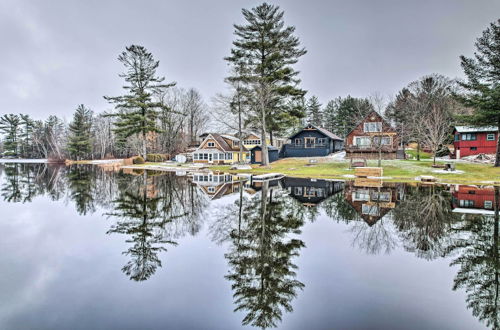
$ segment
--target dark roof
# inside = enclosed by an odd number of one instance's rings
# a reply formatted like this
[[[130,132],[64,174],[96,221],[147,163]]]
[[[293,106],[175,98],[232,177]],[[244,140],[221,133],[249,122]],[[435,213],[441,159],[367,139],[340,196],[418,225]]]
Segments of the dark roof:
[[[309,126],[317,130],[323,134],[324,135],[334,140],[344,141],[342,140],[344,140],[333,133],[323,128],[310,124],[309,124],[305,127],[309,127]],[[289,139],[292,139],[297,135],[302,132],[305,128],[302,129],[291,136],[290,135]]]

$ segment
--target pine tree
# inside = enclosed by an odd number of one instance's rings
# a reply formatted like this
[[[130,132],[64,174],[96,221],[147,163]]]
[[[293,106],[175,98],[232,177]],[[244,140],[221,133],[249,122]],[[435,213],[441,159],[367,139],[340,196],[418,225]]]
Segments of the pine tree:
[[[31,119],[29,115],[20,114],[20,123],[21,129],[19,135],[20,154],[24,158],[29,158],[33,157],[33,137],[34,123],[33,119]]]
[[[469,92],[459,98],[465,105],[473,107],[474,111],[473,115],[468,118],[469,124],[480,126],[494,126],[500,128],[500,19],[491,24],[476,41],[475,45],[477,50],[474,54],[474,58],[468,58],[461,55],[461,64],[467,78],[467,82],[459,82],[461,86]],[[500,131],[497,137],[497,145],[495,167],[500,167]]]
[[[294,108],[290,106],[290,99],[299,98],[306,93],[297,87],[300,81],[297,77],[298,73],[293,67],[300,57],[306,53],[305,49],[300,47],[299,39],[294,34],[295,28],[291,26],[286,26],[283,20],[284,12],[277,6],[264,3],[250,10],[243,9],[242,13],[246,21],[246,25],[234,25],[236,38],[230,56],[224,59],[239,73],[228,78],[229,81],[241,81],[250,92],[249,101],[251,111],[250,115],[253,120],[261,129],[262,150],[264,166],[269,165],[266,140],[268,129],[271,136],[274,131],[283,129],[284,125],[298,119]],[[245,70],[236,70],[242,66]]]
[[[175,83],[165,84],[163,82],[165,78],[156,76],[156,71],[159,65],[159,61],[154,60],[153,56],[144,47],[136,45],[131,45],[124,50],[117,59],[126,67],[126,72],[119,76],[124,78],[127,85],[122,87],[128,92],[124,95],[115,97],[105,97],[110,103],[115,104],[118,113],[112,115],[119,118],[115,123],[115,132],[122,137],[128,137],[134,135],[138,135],[142,141],[142,149],[143,157],[146,158],[147,152],[147,134],[151,132],[160,132],[157,126],[157,121],[159,110],[164,106],[159,102],[153,101],[153,95],[167,88],[175,85]]]
[[[339,100],[341,98],[337,98],[337,99],[329,101],[323,110],[322,115],[323,127],[331,132],[335,132],[335,124],[337,111]]]
[[[92,111],[81,104],[77,108],[74,114],[73,121],[70,123],[69,128],[70,134],[67,148],[70,155],[77,160],[82,159],[89,156],[92,150],[91,126],[92,126],[93,115]]]
[[[332,117],[330,125],[332,129],[332,132],[341,137],[345,138],[349,132],[355,128],[357,124],[371,112],[375,109],[368,99],[362,98],[354,98],[348,95],[347,97],[343,98],[339,97],[333,101],[332,106],[335,106],[335,115]]]
[[[0,118],[0,131],[5,134],[4,147],[5,151],[4,155],[9,156],[16,157],[20,154],[18,149],[19,143],[18,139],[19,137],[19,133],[20,119],[18,115],[11,114],[7,114]]]
[[[319,127],[322,127],[322,116],[321,103],[320,105],[318,98],[315,96],[311,96],[313,97],[310,97],[307,103],[307,107],[308,121],[312,124]]]

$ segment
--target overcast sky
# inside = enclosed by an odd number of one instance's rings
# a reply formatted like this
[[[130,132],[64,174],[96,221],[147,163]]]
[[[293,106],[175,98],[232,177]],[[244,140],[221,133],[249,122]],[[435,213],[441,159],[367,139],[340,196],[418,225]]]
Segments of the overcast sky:
[[[122,80],[117,76],[123,70],[116,57],[126,46],[134,43],[145,46],[160,62],[160,73],[169,81],[176,81],[180,87],[198,89],[208,103],[214,94],[226,88],[223,81],[228,68],[222,57],[229,54],[233,37],[233,24],[242,22],[241,8],[249,8],[261,3],[257,1],[218,0],[176,1],[135,1],[73,0],[47,1],[0,0],[0,113],[28,113],[39,119],[51,114],[60,115],[69,119],[78,104],[83,103],[97,112],[111,108],[101,96],[121,94]],[[424,75],[435,72],[452,77],[462,77],[458,55],[472,56],[474,41],[489,24],[500,16],[500,1],[494,0],[364,1],[272,1],[285,10],[285,22],[296,27],[296,32],[308,52],[298,64],[304,88],[309,91],[308,95],[317,95],[323,103],[336,96],[365,96],[377,92],[385,96],[392,96],[406,84]]]

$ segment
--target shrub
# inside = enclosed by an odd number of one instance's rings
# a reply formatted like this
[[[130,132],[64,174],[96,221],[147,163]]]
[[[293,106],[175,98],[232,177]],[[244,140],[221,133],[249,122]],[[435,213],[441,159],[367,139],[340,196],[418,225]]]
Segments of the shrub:
[[[143,157],[139,156],[135,157],[133,159],[133,164],[144,164],[145,162]]]
[[[163,162],[167,159],[166,158],[164,155],[160,154],[147,154],[146,159],[149,162]]]

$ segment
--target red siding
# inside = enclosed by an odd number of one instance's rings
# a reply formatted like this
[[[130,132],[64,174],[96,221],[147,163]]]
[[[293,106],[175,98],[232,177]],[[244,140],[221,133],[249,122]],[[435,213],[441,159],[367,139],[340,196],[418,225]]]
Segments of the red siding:
[[[491,134],[494,132],[476,132],[476,140],[470,141],[466,141],[460,140],[458,141],[454,141],[455,155],[456,157],[458,149],[460,152],[460,158],[465,156],[474,155],[482,153],[488,154],[492,154],[496,153],[496,148],[498,133],[494,133],[496,138],[492,141],[486,141],[487,134]],[[461,140],[462,134],[462,133],[455,132],[455,136],[458,134]],[[475,148],[478,150],[471,150],[471,148]]]
[[[456,189],[452,192],[453,200],[453,207],[465,207],[460,205],[460,201],[473,201],[475,205],[466,207],[470,207],[482,209],[492,209],[490,208],[485,208],[485,201],[489,201],[493,203],[494,206],[494,193],[495,193],[493,188],[480,188],[473,186],[469,186],[461,185]]]

